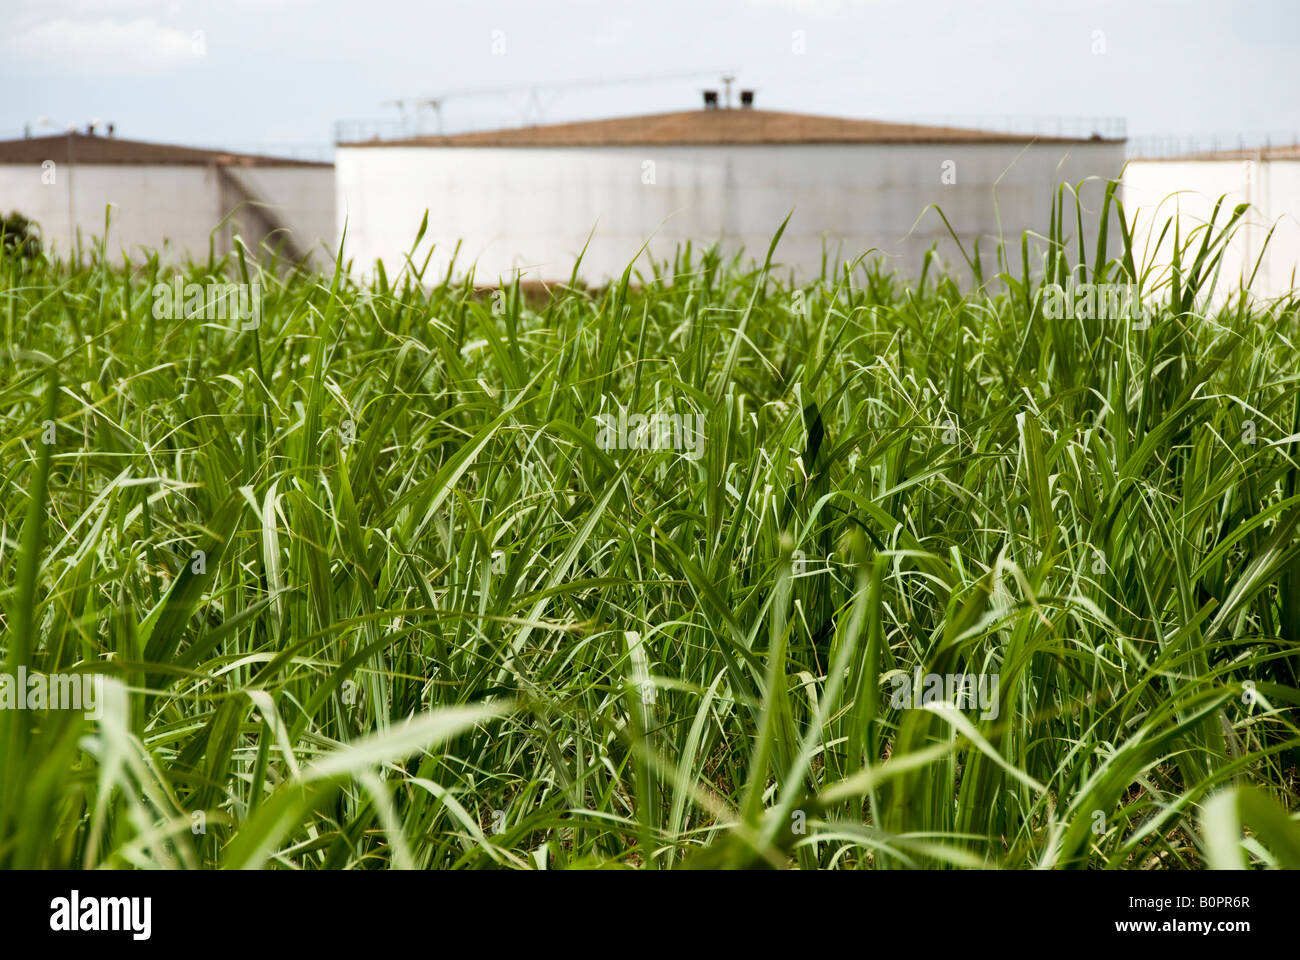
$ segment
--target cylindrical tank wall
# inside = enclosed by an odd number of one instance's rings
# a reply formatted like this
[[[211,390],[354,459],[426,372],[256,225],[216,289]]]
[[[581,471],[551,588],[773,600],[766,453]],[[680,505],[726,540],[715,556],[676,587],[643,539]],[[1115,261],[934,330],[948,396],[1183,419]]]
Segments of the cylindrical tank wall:
[[[222,190],[215,169],[209,166],[146,164],[83,164],[55,158],[53,168],[32,164],[0,164],[0,212],[18,211],[39,224],[46,247],[66,256],[80,232],[83,249],[105,234],[105,213],[110,212],[107,249],[115,260],[123,253],[138,261],[146,249],[157,249],[170,261],[207,258],[210,234],[236,205]],[[319,247],[322,241],[332,250],[335,229],[333,167],[314,167],[238,167],[235,174],[270,205],[275,215],[292,231],[301,248]],[[251,218],[235,214],[236,228],[256,242],[258,226]],[[229,248],[227,229],[216,237],[215,248],[219,254]],[[69,224],[69,192],[71,187],[73,223]]]
[[[1165,222],[1178,216],[1180,244],[1194,243],[1191,253],[1195,256],[1216,203],[1223,198],[1216,223],[1222,228],[1240,203],[1252,205],[1227,244],[1218,273],[1215,300],[1220,301],[1254,276],[1249,288],[1254,295],[1267,298],[1286,295],[1293,289],[1300,251],[1300,160],[1233,159],[1188,161],[1152,160],[1130,162],[1124,174],[1123,191],[1127,216],[1138,218],[1134,239],[1137,256],[1143,264],[1154,267],[1153,282],[1162,282],[1169,277],[1175,231],[1171,227],[1157,247]]]
[[[457,241],[462,241],[457,270],[475,266],[478,282],[491,284],[522,270],[525,278],[553,282],[569,278],[577,254],[592,236],[579,273],[590,282],[619,276],[649,238],[649,253],[662,261],[681,241],[711,242],[722,238],[727,253],[741,248],[760,261],[785,215],[794,212],[774,260],[801,279],[816,278],[824,255],[850,259],[875,248],[890,267],[915,276],[926,250],[937,243],[942,258],[964,270],[961,255],[932,204],[941,209],[970,254],[977,236],[986,262],[999,235],[1013,240],[1017,252],[1024,229],[1046,234],[1054,185],[1119,175],[1124,147],[1115,143],[1079,144],[913,144],[612,147],[340,147],[336,159],[339,229],[347,228],[346,252],[364,272],[380,257],[389,269],[403,264],[427,208],[430,228],[413,260],[422,264],[430,243],[435,246],[429,274],[445,273]],[[1103,185],[1095,180],[1084,186],[1088,230],[1095,229]],[[1072,204],[1066,232],[1075,232]]]

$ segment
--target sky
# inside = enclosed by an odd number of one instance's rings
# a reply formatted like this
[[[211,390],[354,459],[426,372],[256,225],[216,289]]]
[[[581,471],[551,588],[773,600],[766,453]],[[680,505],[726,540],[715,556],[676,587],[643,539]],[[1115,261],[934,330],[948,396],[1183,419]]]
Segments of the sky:
[[[399,122],[404,113],[388,101],[443,97],[442,129],[452,131],[697,108],[702,88],[717,88],[722,71],[734,71],[737,88],[753,88],[757,107],[852,117],[967,122],[981,118],[1124,117],[1129,135],[1255,135],[1300,133],[1300,3],[1295,0],[968,0],[656,0],[430,0],[0,0],[0,138],[45,133],[98,120],[113,121],[120,137],[231,148],[327,149],[339,120]],[[424,132],[435,130],[434,114],[420,113]]]

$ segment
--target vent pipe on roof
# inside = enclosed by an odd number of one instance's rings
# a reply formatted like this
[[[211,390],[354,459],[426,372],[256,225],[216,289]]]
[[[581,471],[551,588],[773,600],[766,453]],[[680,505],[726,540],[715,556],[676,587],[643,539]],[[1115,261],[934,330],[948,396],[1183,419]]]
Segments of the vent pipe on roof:
[[[703,99],[704,109],[709,110],[714,110],[718,109],[718,94],[716,90],[703,90]]]
[[[743,109],[750,109],[753,107],[754,99],[754,90],[741,90],[740,95],[740,104]]]

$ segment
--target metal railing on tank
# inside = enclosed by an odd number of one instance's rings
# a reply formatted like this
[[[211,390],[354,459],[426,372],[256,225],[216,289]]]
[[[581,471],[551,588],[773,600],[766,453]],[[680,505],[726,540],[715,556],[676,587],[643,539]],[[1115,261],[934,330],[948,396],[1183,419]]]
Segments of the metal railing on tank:
[[[892,132],[900,139],[925,138],[925,128],[943,128],[1029,138],[1118,141],[1126,138],[1126,123],[1123,117],[1105,116],[1094,117],[954,116],[847,118],[802,115],[780,111],[752,111],[742,108],[711,110],[724,125],[730,117],[743,124],[743,133],[731,142],[815,142],[821,140],[861,140],[864,120],[908,128]],[[335,122],[334,139],[335,144],[363,144],[441,135],[424,124],[406,121],[352,119]],[[545,125],[552,128],[603,120],[617,123],[621,141],[640,139],[650,142],[671,142],[674,138],[674,124],[682,114],[611,118],[577,118]],[[532,125],[493,122],[493,118],[480,117],[470,124],[461,123],[441,133],[447,135],[497,130],[523,130]],[[590,126],[569,131],[551,130],[556,137],[578,141],[588,137],[602,138],[603,132]],[[883,139],[889,139],[888,132],[882,132]]]
[[[1128,142],[1127,151],[1130,158],[1160,159],[1205,157],[1238,155],[1247,159],[1249,155],[1279,150],[1300,151],[1300,135],[1293,131],[1289,132],[1245,133],[1221,135],[1208,134],[1196,135],[1162,135],[1134,138]]]
[[[1120,116],[1003,115],[953,115],[929,114],[925,115],[911,115],[897,119],[881,117],[890,122],[911,123],[919,125],[974,130],[992,133],[1045,138],[1123,140],[1127,138],[1126,119]]]

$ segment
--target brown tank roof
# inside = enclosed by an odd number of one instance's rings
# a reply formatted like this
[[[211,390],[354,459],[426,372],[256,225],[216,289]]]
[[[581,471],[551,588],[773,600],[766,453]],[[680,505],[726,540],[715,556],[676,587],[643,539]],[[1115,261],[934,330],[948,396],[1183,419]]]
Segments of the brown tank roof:
[[[328,163],[273,157],[121,139],[113,137],[73,133],[50,136],[0,141],[0,164],[38,164],[48,159],[66,160],[70,145],[74,162],[88,164],[183,165],[204,165],[215,164],[235,166],[276,167],[296,166],[329,167]]]
[[[1004,144],[1097,142],[1080,138],[1060,137],[1039,137],[958,128],[831,117],[751,109],[700,109],[689,111],[476,132],[445,136],[424,136],[405,139],[348,142],[346,146],[560,146],[788,144],[827,143],[991,143]]]

